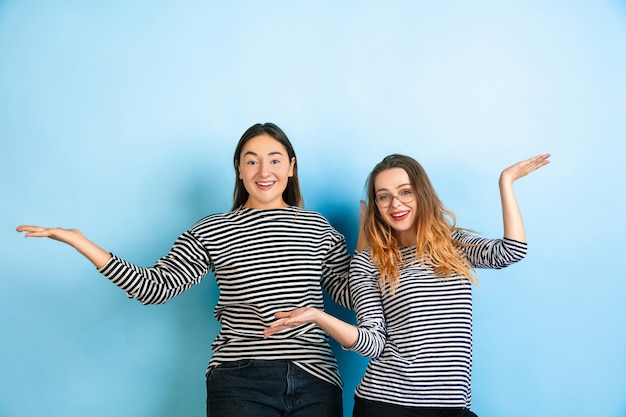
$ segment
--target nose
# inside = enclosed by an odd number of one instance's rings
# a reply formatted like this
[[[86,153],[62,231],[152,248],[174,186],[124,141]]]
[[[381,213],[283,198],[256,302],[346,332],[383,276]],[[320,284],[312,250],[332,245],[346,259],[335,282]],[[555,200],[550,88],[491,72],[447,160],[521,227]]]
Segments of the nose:
[[[260,175],[263,177],[265,177],[269,175],[270,173],[270,164],[266,162],[260,162]]]
[[[399,205],[403,205],[404,204],[400,201],[399,196],[392,196],[391,199],[391,203],[390,205],[395,207]]]

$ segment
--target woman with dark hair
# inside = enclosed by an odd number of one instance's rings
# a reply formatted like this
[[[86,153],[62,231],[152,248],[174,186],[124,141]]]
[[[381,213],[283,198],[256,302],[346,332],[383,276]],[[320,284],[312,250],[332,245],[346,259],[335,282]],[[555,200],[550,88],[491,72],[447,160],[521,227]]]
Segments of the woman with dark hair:
[[[504,268],[525,257],[527,246],[522,219],[512,186],[514,181],[547,164],[550,155],[545,154],[517,163],[502,171],[499,181],[503,217],[504,235],[502,239],[481,238],[457,226],[454,214],[444,207],[421,165],[412,158],[402,155],[389,155],[374,167],[367,180],[368,202],[364,215],[364,237],[371,247],[355,255],[351,265],[350,288],[357,317],[357,326],[353,326],[314,308],[307,307],[275,314],[280,320],[266,329],[265,337],[307,323],[314,323],[324,329],[346,348],[371,358],[361,382],[356,389],[353,416],[382,417],[461,417],[476,416],[469,409],[471,401],[472,321],[472,283],[476,283],[475,268]]]
[[[292,144],[284,132],[276,125],[272,123],[266,123],[264,124],[256,124],[250,127],[242,136],[236,147],[233,159],[235,171],[238,174],[240,170],[240,160],[244,147],[249,140],[257,136],[268,135],[278,142],[284,147],[288,160],[293,162],[293,171],[292,175],[288,176],[288,182],[282,194],[283,200],[287,205],[297,207],[303,207],[303,200],[300,191],[297,168],[297,162]],[[236,180],[234,190],[232,211],[247,203],[250,193],[243,182]]]
[[[350,307],[348,287],[349,256],[344,237],[334,229],[322,215],[303,208],[297,173],[296,155],[288,138],[279,127],[271,123],[253,125],[241,137],[233,158],[236,178],[232,211],[203,218],[177,239],[168,253],[149,268],[134,265],[98,247],[77,230],[23,225],[16,229],[27,237],[48,237],[71,245],[91,261],[99,271],[133,298],[144,304],[163,303],[198,283],[209,271],[214,273],[220,292],[214,315],[222,327],[212,346],[213,352],[207,371],[207,415],[214,417],[269,416],[319,417],[323,416],[342,417],[342,382],[325,332],[317,326],[310,325],[288,331],[275,338],[265,339],[262,331],[275,321],[274,313],[301,307],[323,308],[323,287],[338,304]]]

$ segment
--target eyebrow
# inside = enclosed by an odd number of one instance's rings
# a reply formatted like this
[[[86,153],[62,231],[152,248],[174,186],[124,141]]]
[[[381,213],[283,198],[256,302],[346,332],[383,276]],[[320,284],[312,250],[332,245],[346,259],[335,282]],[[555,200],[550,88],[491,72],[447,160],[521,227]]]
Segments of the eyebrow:
[[[404,188],[402,187],[408,186],[412,187],[413,186],[409,183],[405,183],[398,186],[397,185],[396,189]],[[391,191],[386,188],[381,188],[377,190],[374,191],[377,193],[383,191]]]
[[[268,156],[276,155],[280,155],[283,156],[283,153],[279,151],[276,151],[268,153]],[[249,151],[242,156],[250,155],[254,156],[258,156],[257,152]]]

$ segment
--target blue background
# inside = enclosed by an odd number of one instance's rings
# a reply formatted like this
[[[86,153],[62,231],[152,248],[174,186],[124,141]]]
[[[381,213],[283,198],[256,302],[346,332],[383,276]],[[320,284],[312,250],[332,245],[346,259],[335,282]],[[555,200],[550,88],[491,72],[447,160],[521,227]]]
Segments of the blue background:
[[[204,215],[229,210],[234,180],[231,159],[237,139],[252,123],[273,121],[286,130],[296,149],[306,207],[320,211],[347,237],[350,248],[355,247],[358,205],[367,173],[384,155],[394,152],[408,153],[423,163],[443,201],[458,215],[458,224],[494,238],[502,235],[497,179],[502,168],[538,153],[552,152],[552,164],[515,184],[526,223],[530,252],[524,261],[503,271],[480,271],[481,286],[475,290],[474,410],[482,417],[553,416],[626,416],[626,278],[624,273],[626,86],[626,3],[622,1],[390,1],[271,1],[0,1],[0,227],[1,279],[0,302],[0,416],[111,416],[204,416],[204,373],[217,327],[211,313],[218,294],[212,277],[163,306],[141,306],[97,273],[92,265],[71,248],[50,240],[25,239],[13,231],[21,223],[79,228],[96,243],[130,261],[147,267],[166,252],[176,237]],[[351,410],[352,392],[363,371],[366,360],[336,348],[344,381],[346,416]],[[334,306],[330,311],[350,320],[351,313]]]

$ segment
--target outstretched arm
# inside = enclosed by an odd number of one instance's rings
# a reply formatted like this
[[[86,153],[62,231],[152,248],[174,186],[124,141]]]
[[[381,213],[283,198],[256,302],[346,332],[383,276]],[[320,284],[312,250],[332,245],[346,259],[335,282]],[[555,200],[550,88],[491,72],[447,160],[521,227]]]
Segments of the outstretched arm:
[[[513,182],[548,164],[549,160],[550,154],[542,154],[517,163],[503,170],[499,179],[499,186],[501,199],[504,231],[504,237],[522,242],[526,242],[524,227],[521,214],[513,189]]]
[[[303,307],[287,312],[280,312],[275,314],[275,317],[281,319],[274,323],[264,330],[264,337],[266,338],[282,330],[299,326],[308,323],[314,323],[325,331],[346,349],[353,347],[357,340],[358,335],[358,331],[356,327],[345,322],[316,308],[310,307]]]
[[[25,232],[25,237],[47,237],[67,244],[73,247],[95,265],[99,269],[105,265],[111,257],[110,253],[99,247],[88,239],[78,230],[74,229],[52,228],[47,228],[38,226],[24,225],[17,226],[17,232]]]

